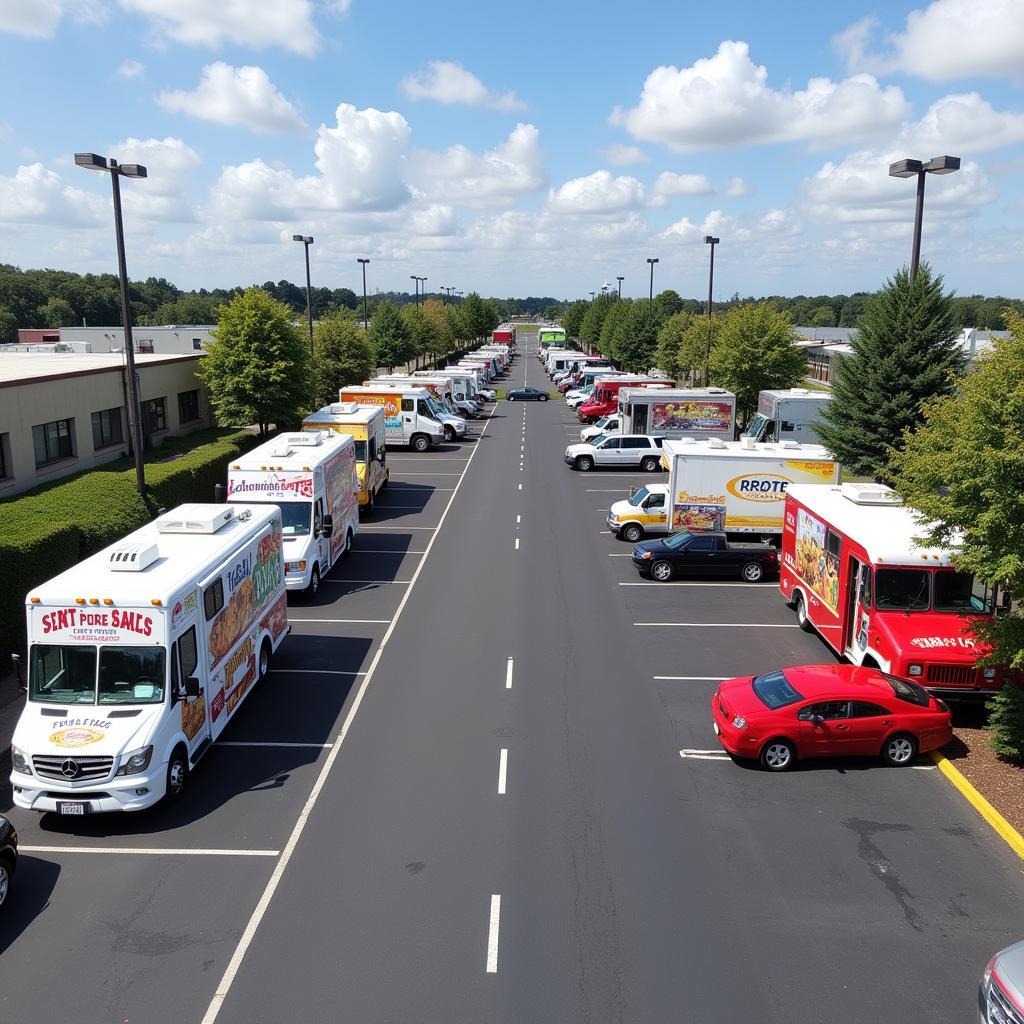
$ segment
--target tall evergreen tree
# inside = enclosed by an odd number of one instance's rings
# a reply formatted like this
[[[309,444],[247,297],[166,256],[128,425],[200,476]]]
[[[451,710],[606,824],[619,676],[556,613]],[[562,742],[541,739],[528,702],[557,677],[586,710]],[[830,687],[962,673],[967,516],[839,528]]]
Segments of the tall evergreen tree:
[[[922,421],[922,403],[953,392],[953,377],[963,369],[963,354],[953,341],[958,334],[951,295],[943,292],[941,276],[933,275],[929,266],[923,263],[914,279],[904,267],[867,304],[851,342],[853,353],[837,362],[832,398],[817,428],[822,441],[849,472],[881,479],[886,476],[890,450],[902,448],[904,431],[912,429]]]

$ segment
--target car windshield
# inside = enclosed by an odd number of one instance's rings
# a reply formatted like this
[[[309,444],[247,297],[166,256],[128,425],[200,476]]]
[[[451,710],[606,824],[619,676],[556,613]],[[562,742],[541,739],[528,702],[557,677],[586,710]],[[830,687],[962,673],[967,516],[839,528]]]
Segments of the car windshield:
[[[635,507],[642,507],[643,502],[650,493],[646,487],[640,487],[628,500],[629,504]]]
[[[252,502],[247,500],[245,504],[272,505],[280,509],[282,520],[282,535],[286,537],[303,536],[308,535],[310,531],[311,503],[307,502]]]
[[[929,579],[931,574],[927,570],[911,569],[877,569],[875,576],[875,605],[877,610],[888,610],[909,611],[926,610],[929,605]]]
[[[90,645],[56,645],[34,644],[31,649],[30,664],[29,696],[32,701],[68,704],[146,704],[163,702],[166,689],[165,668],[165,650],[161,647],[100,647],[97,659],[97,648]]]
[[[613,417],[610,416],[606,416],[601,418],[597,421],[595,425],[603,430],[610,426]]]
[[[596,436],[589,439],[589,444],[596,447],[601,445],[607,438],[608,435],[601,433]]]
[[[923,707],[929,707],[930,703],[928,692],[924,687],[917,683],[890,675],[885,676],[891,686],[896,697],[901,700]]]
[[[692,538],[692,534],[684,530],[673,534],[664,540],[665,546],[672,550],[676,550],[681,548],[687,544]]]
[[[971,612],[992,614],[994,593],[971,574],[949,571],[939,571],[934,576],[934,610],[940,612]]]
[[[756,677],[752,680],[752,687],[756,695],[769,709],[774,710],[793,704],[803,699],[802,695],[792,686],[781,670],[771,673]]]

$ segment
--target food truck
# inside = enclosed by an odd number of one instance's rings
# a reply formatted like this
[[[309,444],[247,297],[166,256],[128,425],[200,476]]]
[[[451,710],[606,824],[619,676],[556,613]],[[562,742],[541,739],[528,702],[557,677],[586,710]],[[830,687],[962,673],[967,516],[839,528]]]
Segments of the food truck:
[[[718,438],[724,441],[733,441],[735,434],[735,395],[721,388],[638,388],[626,382],[617,387],[617,409],[621,433],[646,433],[669,438]],[[604,387],[615,387],[611,382]]]
[[[928,546],[919,539],[928,526],[888,487],[876,484],[846,483],[827,487],[793,486],[787,491],[779,589],[805,631],[816,631],[835,652],[856,664],[871,666],[920,683],[937,694],[960,698],[988,696],[1000,688],[1007,670],[976,665],[984,651],[973,635],[971,626],[994,615],[998,595],[971,575],[954,569],[950,550]]]
[[[437,445],[446,435],[442,420],[446,415],[443,410],[424,387],[350,385],[339,390],[339,402],[352,402],[362,405],[378,405],[384,409],[385,421],[385,435],[388,446],[407,445],[414,451],[425,452],[433,445]]]
[[[349,402],[332,404],[309,414],[302,423],[303,432],[329,431],[351,435],[354,441],[356,467],[358,478],[358,504],[361,512],[372,513],[377,495],[388,484],[389,474],[386,458],[384,412],[383,407]]]
[[[236,713],[254,684],[268,673],[271,657],[288,632],[280,511],[273,505],[191,504],[177,507],[29,592],[26,603],[28,647],[27,700],[13,735],[11,783],[16,806],[64,815],[140,810],[180,795],[194,766]]]
[[[820,439],[815,424],[821,413],[833,398],[829,392],[813,392],[805,388],[799,388],[762,390],[759,394],[757,414],[744,432],[759,442],[793,440],[803,443],[818,443]]]

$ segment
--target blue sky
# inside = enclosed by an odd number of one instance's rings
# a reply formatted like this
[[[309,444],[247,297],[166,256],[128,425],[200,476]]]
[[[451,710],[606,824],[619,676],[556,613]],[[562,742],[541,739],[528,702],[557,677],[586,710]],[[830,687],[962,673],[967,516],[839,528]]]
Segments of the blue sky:
[[[369,256],[371,288],[404,288],[411,274],[428,275],[428,291],[439,284],[496,295],[549,294],[574,299],[624,274],[624,294],[647,294],[647,256],[659,257],[655,285],[699,297],[706,287],[706,233],[717,234],[716,295],[874,290],[909,255],[914,183],[887,178],[890,159],[960,155],[962,171],[928,181],[923,252],[958,292],[1018,296],[1024,241],[1024,4],[1017,0],[936,0],[874,8],[856,2],[592,4],[523,2],[505,8],[466,2],[435,4],[354,0],[2,0],[0,21],[0,262],[98,272],[114,269],[108,181],[72,165],[76,149],[147,164],[151,178],[124,184],[131,276],[162,275],[184,287],[220,286],[302,276],[301,250],[291,233],[314,234],[313,275],[317,284],[357,287],[357,256]]]

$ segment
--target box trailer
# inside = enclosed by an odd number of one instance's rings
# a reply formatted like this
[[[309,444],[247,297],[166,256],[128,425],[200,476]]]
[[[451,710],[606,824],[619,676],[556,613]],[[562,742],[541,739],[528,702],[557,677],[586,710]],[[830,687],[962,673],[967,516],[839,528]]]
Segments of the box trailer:
[[[675,381],[667,377],[636,374],[624,374],[617,377],[603,379],[595,387],[588,399],[577,408],[577,415],[581,423],[592,423],[602,417],[619,411],[619,392],[622,387],[669,389],[674,388]],[[657,430],[645,428],[630,433],[662,433]]]
[[[637,388],[625,383],[619,387],[617,409],[621,432],[649,433],[670,438],[718,438],[724,441],[733,441],[735,434],[735,395],[721,388]]]
[[[744,432],[759,442],[765,442],[793,440],[803,443],[818,443],[820,439],[815,424],[832,397],[829,392],[814,392],[804,388],[765,390],[759,392],[757,414]]]

